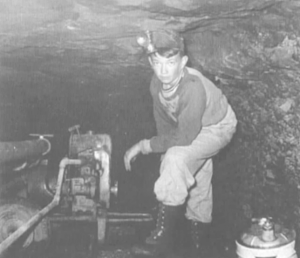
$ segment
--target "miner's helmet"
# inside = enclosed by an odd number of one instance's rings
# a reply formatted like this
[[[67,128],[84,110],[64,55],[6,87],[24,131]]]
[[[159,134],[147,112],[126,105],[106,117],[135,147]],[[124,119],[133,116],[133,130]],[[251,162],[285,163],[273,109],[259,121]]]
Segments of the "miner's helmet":
[[[185,51],[184,50],[184,40],[179,34],[179,33],[173,30],[164,30],[159,30],[151,31],[147,31],[142,35],[136,38],[139,45],[143,47],[146,51],[148,55],[151,55],[157,53],[162,56],[166,57],[170,57],[178,54],[179,53],[183,56]]]

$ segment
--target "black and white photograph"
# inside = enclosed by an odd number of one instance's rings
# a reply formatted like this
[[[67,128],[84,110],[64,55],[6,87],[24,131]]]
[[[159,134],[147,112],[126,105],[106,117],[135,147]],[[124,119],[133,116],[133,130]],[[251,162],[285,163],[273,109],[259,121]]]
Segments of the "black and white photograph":
[[[297,258],[300,249],[300,0],[9,0],[0,0],[0,258]]]

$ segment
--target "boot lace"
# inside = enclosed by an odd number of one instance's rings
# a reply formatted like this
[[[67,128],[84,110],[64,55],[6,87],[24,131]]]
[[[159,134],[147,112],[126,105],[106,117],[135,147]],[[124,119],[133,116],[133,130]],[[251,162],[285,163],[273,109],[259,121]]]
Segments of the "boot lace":
[[[196,248],[199,249],[200,247],[200,238],[198,226],[198,222],[193,221],[191,224],[191,236],[193,241]]]
[[[160,206],[156,224],[156,228],[152,231],[150,235],[146,240],[146,242],[151,243],[155,242],[161,237],[162,237],[165,230],[165,211],[164,206]]]

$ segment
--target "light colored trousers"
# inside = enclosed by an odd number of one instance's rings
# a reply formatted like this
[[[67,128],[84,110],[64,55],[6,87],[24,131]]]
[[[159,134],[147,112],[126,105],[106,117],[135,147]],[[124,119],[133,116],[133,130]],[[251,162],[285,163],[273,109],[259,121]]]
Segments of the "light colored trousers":
[[[187,219],[207,223],[211,222],[212,206],[212,188],[211,181],[213,170],[212,157],[228,144],[236,130],[237,120],[232,108],[228,104],[228,110],[224,119],[217,124],[206,127],[203,127],[196,139],[188,146],[178,146],[172,147],[167,151],[162,160],[160,168],[160,176],[155,183],[154,190],[157,199],[166,205],[175,206],[183,204],[187,200],[187,206],[186,215]]]

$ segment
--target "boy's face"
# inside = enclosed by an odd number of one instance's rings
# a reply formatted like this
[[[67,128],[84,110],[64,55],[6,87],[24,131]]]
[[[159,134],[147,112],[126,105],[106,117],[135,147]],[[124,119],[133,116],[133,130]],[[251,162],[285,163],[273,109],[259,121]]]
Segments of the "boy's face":
[[[149,59],[151,66],[159,80],[164,84],[172,84],[178,77],[180,75],[182,70],[185,66],[188,60],[188,56],[182,56],[178,53],[177,55],[170,57],[163,57],[157,53],[150,56]]]

